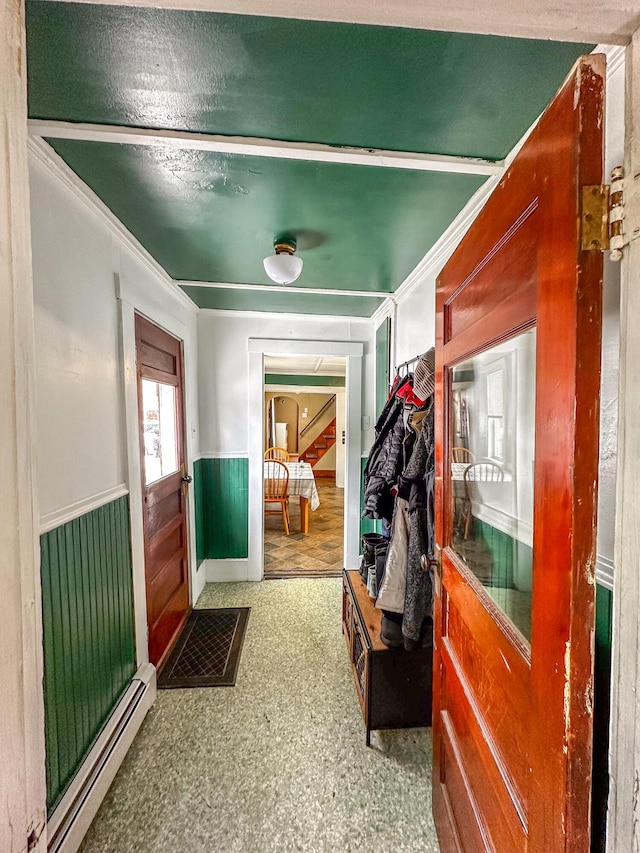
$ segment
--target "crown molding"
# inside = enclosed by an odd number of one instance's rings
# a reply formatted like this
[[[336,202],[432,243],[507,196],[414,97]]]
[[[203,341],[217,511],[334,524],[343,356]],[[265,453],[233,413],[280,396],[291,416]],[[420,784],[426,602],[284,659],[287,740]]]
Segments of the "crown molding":
[[[327,315],[303,313],[288,313],[253,311],[249,311],[226,309],[220,309],[200,308],[198,313],[205,315],[213,315],[222,317],[268,319],[286,320],[295,321],[311,321],[361,323],[371,324],[371,317],[346,316],[334,315]]]
[[[137,257],[165,287],[172,297],[176,297],[182,305],[195,313],[200,310],[196,303],[181,290],[177,282],[172,279],[164,269],[92,190],[88,187],[53,149],[40,137],[28,136],[28,150],[30,157],[54,177],[79,200],[105,225],[112,235]]]
[[[500,175],[504,169],[503,163],[475,158],[335,145],[311,142],[295,142],[254,137],[225,136],[182,130],[156,129],[50,120],[30,119],[28,123],[30,134],[43,138],[79,140],[93,142],[141,146],[157,146],[188,150],[197,150],[228,154],[370,167],[397,168],[407,170],[483,175]]]
[[[389,317],[392,317],[395,308],[397,304],[394,296],[389,296],[376,310],[372,315],[370,319],[376,329],[383,321]]]
[[[338,296],[371,298],[384,300],[389,294],[384,292],[348,290],[341,290],[329,288],[309,288],[275,284],[270,285],[260,284],[229,283],[189,280],[174,280],[180,287],[241,290],[249,290],[282,293],[294,293],[307,295]]]

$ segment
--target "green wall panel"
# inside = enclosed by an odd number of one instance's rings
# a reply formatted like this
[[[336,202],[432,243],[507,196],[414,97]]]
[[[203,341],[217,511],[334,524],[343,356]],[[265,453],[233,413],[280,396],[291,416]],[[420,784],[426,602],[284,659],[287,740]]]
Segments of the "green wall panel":
[[[492,578],[491,582],[482,581],[487,585],[505,588],[515,588],[514,575],[517,567],[524,573],[531,573],[533,556],[532,548],[489,524],[474,517],[473,522],[474,539],[483,541],[485,547],[491,552],[493,560]]]
[[[205,481],[203,460],[196,460],[193,466],[194,504],[195,512],[196,561],[198,569],[206,558],[205,525],[204,498],[204,487]]]
[[[363,517],[362,512],[364,508],[364,472],[367,461],[367,457],[362,457],[361,460],[360,503],[360,534],[375,532],[380,532],[382,522],[379,520]]]
[[[390,330],[391,326],[391,318],[386,318],[380,326],[376,329],[375,338],[376,368],[376,420],[380,415],[388,398],[389,386]]]
[[[296,375],[284,374],[265,374],[265,384],[308,386],[345,387],[346,383],[345,377],[341,376]]]
[[[71,781],[135,671],[135,660],[129,510],[128,497],[122,497],[41,536],[41,566],[45,677],[44,682],[47,785],[47,806],[50,814]]]
[[[224,458],[222,459],[203,459],[199,461],[198,477],[202,484],[200,489],[196,489],[195,500],[201,505],[196,507],[196,521],[201,518],[201,528],[199,552],[204,558],[214,559],[235,558],[246,558],[248,554],[248,458]]]
[[[604,853],[605,849],[607,804],[609,791],[609,773],[608,760],[610,709],[613,596],[612,591],[601,585],[596,585],[595,678],[594,691],[593,771],[592,798],[592,853]]]

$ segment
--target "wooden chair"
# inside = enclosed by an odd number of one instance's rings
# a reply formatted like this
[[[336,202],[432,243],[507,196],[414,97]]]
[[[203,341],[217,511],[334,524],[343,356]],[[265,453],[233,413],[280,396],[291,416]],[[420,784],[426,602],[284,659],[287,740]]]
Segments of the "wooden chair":
[[[467,466],[463,475],[465,494],[465,507],[464,511],[465,517],[464,539],[468,539],[471,527],[472,515],[472,487],[470,484],[476,482],[502,482],[504,478],[504,469],[498,464],[488,460],[475,462]]]
[[[290,459],[289,454],[286,449],[281,447],[273,446],[268,448],[264,455],[264,460],[276,460],[287,463]]]
[[[475,461],[475,457],[472,451],[462,446],[452,447],[451,456],[451,461],[455,463],[472,463]]]
[[[287,466],[279,460],[266,460],[264,464],[264,514],[274,514],[281,513],[285,532],[288,537],[290,531],[289,501],[288,490],[289,472]],[[268,504],[280,504],[278,509],[269,509]]]

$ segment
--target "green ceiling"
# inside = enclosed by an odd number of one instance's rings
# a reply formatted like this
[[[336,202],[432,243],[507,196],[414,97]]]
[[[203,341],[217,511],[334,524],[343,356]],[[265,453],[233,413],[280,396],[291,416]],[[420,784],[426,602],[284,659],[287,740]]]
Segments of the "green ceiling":
[[[209,288],[188,286],[183,289],[202,308],[276,312],[277,313],[303,313],[317,315],[368,317],[379,307],[383,300],[379,297],[328,296],[313,293],[309,294],[291,293],[284,288],[272,291],[255,291],[248,289]]]
[[[271,284],[261,261],[270,253],[274,236],[284,231],[296,234],[305,267],[296,285],[314,288],[391,292],[408,274],[483,181],[481,177],[240,156],[64,140],[51,144],[173,277],[178,279],[232,283]]]
[[[29,108],[31,117],[156,128],[502,159],[551,98],[576,58],[592,46],[296,20],[27,0]],[[261,266],[275,236],[286,231],[297,236],[305,267],[296,287],[389,292],[395,290],[483,182],[479,177],[72,141],[55,141],[54,147],[175,279],[260,284],[270,283]],[[313,296],[196,288],[191,293],[201,305],[243,308],[248,300],[272,307],[262,309],[369,315],[381,300],[333,295],[318,305]]]

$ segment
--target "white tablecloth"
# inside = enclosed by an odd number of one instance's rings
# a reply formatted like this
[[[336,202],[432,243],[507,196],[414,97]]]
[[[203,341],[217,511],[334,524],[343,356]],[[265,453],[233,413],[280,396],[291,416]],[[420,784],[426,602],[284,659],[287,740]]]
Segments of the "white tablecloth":
[[[316,510],[320,504],[319,498],[312,466],[308,463],[304,462],[287,462],[286,465],[289,471],[288,493],[290,497],[298,495],[309,499],[311,510]],[[270,461],[264,462],[264,472],[265,480],[269,475],[269,471]]]

